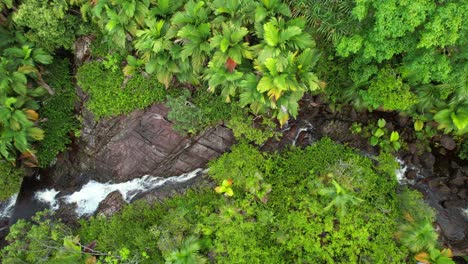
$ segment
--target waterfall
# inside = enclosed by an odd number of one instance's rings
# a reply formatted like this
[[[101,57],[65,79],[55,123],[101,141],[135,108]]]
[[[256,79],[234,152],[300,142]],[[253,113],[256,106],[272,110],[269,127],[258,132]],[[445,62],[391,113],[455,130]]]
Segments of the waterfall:
[[[0,218],[8,218],[10,217],[12,213],[17,200],[18,194],[15,194],[11,196],[7,201],[0,203]]]
[[[68,195],[56,198],[60,193],[60,191],[53,189],[47,189],[39,191],[35,193],[35,199],[43,203],[48,205],[51,210],[55,210],[59,209],[59,199],[68,204],[77,203],[76,213],[79,217],[93,214],[97,209],[99,205],[107,196],[109,194],[115,191],[119,191],[122,195],[123,199],[128,203],[132,201],[137,195],[154,189],[169,183],[180,183],[185,182],[196,177],[203,169],[196,169],[194,171],[177,176],[169,177],[168,178],[156,177],[148,175],[125,182],[119,183],[102,183],[92,180],[82,186],[80,190]]]

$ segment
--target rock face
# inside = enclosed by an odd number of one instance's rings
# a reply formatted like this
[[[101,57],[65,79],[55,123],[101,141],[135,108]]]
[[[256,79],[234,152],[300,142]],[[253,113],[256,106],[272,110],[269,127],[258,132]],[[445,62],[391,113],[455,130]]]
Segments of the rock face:
[[[126,203],[123,198],[121,193],[118,191],[114,191],[109,194],[99,205],[98,209],[96,211],[96,215],[102,216],[109,217],[118,212]]]
[[[149,175],[165,177],[179,175],[204,166],[208,161],[217,157],[227,150],[233,144],[234,139],[231,131],[221,125],[209,129],[194,137],[183,136],[174,131],[171,123],[166,118],[169,109],[160,103],[144,110],[136,110],[128,115],[124,115],[113,118],[107,118],[96,122],[91,114],[85,110],[83,114],[84,118],[82,136],[78,142],[79,148],[64,155],[58,162],[51,173],[54,182],[63,188],[67,188],[81,184],[92,178],[100,182],[110,181],[115,182],[123,182],[149,174]]]

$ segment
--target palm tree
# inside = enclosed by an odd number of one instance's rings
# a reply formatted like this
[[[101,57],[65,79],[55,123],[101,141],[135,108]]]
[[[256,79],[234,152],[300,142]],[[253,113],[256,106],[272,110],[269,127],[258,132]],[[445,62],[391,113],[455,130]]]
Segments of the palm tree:
[[[206,259],[199,253],[201,247],[199,243],[195,237],[191,236],[184,241],[182,245],[179,249],[172,252],[166,260],[166,264],[201,264],[206,263]]]
[[[347,193],[347,191],[334,180],[332,182],[335,188],[325,188],[320,190],[319,193],[321,195],[331,197],[332,201],[323,209],[328,210],[333,206],[336,206],[338,212],[341,217],[346,214],[346,209],[349,204],[355,205],[363,201],[363,200]]]

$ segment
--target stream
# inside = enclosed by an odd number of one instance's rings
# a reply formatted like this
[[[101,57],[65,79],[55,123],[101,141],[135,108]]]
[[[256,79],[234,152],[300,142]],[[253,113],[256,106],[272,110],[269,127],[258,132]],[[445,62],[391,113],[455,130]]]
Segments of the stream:
[[[54,189],[46,176],[25,177],[19,194],[13,196],[8,200],[0,203],[0,237],[4,238],[8,231],[8,227],[15,223],[19,219],[29,218],[37,212],[45,209],[58,210],[64,207],[72,208],[77,217],[87,217],[94,214],[103,200],[113,192],[118,191],[127,204],[147,193],[158,193],[159,188],[170,185],[171,188],[176,188],[183,183],[187,183],[203,173],[203,169],[198,168],[188,173],[170,177],[160,177],[149,175],[118,183],[110,182],[100,182],[95,179],[91,179],[70,189]],[[397,158],[400,168],[396,172],[396,178],[401,185],[406,185],[418,190],[424,195],[425,199],[437,212],[437,228],[441,231],[443,242],[456,249],[453,252],[459,256],[468,250],[468,239],[466,234],[468,223],[468,204],[464,198],[453,198],[453,189],[447,187],[449,179],[453,177],[453,170],[457,173],[461,172],[462,180],[460,186],[461,192],[467,189],[463,181],[466,177],[466,166],[454,167],[453,163],[448,162],[446,157],[434,157],[432,164],[433,169],[428,169],[423,160],[419,166],[408,161],[408,155],[405,156]],[[330,123],[317,123],[312,119],[305,119],[286,125],[281,131],[282,135],[281,139],[273,142],[268,142],[260,147],[263,151],[279,150],[290,145],[303,147],[311,144],[322,136],[331,136],[334,140],[344,143],[348,141],[333,137],[333,133],[343,137],[347,137],[344,132],[330,127]],[[363,149],[363,154],[371,156],[376,154]],[[328,128],[332,132],[325,132]]]
[[[72,204],[76,204],[75,211],[78,217],[89,216],[93,214],[98,208],[99,204],[111,193],[115,191],[120,192],[125,202],[129,203],[133,201],[137,196],[156,189],[170,183],[175,184],[184,183],[200,175],[204,171],[200,168],[178,176],[174,176],[166,178],[152,176],[148,175],[125,182],[119,183],[113,183],[109,182],[103,183],[91,180],[82,186],[76,191],[70,194],[66,194],[66,192],[52,188],[45,188],[39,179],[34,179],[29,177],[25,179],[18,200],[18,194],[13,195],[10,199],[4,202],[0,203],[0,219],[9,219],[10,225],[16,222],[18,219],[29,218],[37,212],[46,209],[54,211],[58,210],[61,205]]]

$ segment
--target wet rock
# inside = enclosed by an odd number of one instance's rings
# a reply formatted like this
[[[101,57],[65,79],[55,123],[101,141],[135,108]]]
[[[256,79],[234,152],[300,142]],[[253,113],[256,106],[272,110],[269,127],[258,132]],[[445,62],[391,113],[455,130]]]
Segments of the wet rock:
[[[227,128],[221,125],[209,129],[193,137],[182,136],[175,131],[166,117],[169,109],[160,103],[143,110],[137,110],[127,115],[102,119],[97,122],[89,111],[83,111],[83,122],[82,137],[78,143],[80,147],[77,152],[66,155],[63,160],[59,160],[51,173],[55,186],[59,186],[63,189],[77,184],[76,179],[81,179],[83,175],[100,182],[112,181],[121,182],[148,175],[167,177],[182,174],[204,166],[209,161],[217,157],[230,148],[234,141],[233,133]]]
[[[444,184],[445,180],[445,179],[441,177],[436,177],[438,178],[431,179],[429,182],[429,187],[432,188],[437,188],[443,184]]]
[[[408,149],[409,147],[409,152],[412,154],[416,154],[418,150],[418,148],[416,144],[415,143],[411,143],[410,145],[409,143]]]
[[[417,155],[413,155],[411,159],[411,163],[415,166],[420,166],[421,164],[421,160]]]
[[[448,150],[454,150],[456,147],[456,143],[453,139],[453,138],[447,135],[443,135],[440,140],[440,142],[441,146]]]
[[[466,165],[461,168],[461,172],[465,175],[468,176],[468,165]]]
[[[409,179],[415,179],[417,176],[417,172],[414,170],[409,170],[408,172],[407,170],[405,177]]]
[[[453,200],[445,201],[443,205],[444,205],[445,208],[461,208],[465,207],[466,204],[465,201],[459,199],[457,200]]]
[[[434,166],[436,160],[435,156],[431,153],[430,152],[426,152],[422,154],[420,158],[421,160],[421,164],[427,169],[432,170]]]
[[[437,188],[439,193],[446,196],[450,195],[452,191],[451,190],[447,185],[443,184],[442,184]]]
[[[464,176],[461,170],[456,170],[452,176],[453,178],[450,182],[450,184],[457,186],[463,186],[465,183],[465,181],[468,181],[468,177]]]
[[[447,149],[443,148],[439,148],[438,151],[439,154],[443,156],[446,156],[447,154]]]
[[[354,137],[350,131],[349,130],[350,124],[347,122],[340,121],[336,120],[332,120],[323,124],[320,128],[321,128],[321,133],[323,136],[327,136],[336,141],[341,142],[346,142],[351,141]]]
[[[413,155],[406,155],[403,159],[404,163],[411,163],[411,162]]]
[[[458,165],[455,161],[451,161],[450,163],[450,167],[453,169],[460,169],[461,168],[459,164]]]
[[[77,219],[78,221],[78,215],[76,214],[77,204],[75,203],[69,204],[62,201],[60,201],[59,204],[60,205],[58,210],[56,211],[55,212],[55,217],[59,218],[61,221],[71,226],[78,226]]]
[[[114,191],[107,195],[107,197],[102,201],[100,203],[97,210],[96,211],[96,215],[101,216],[109,217],[121,210],[126,203],[123,198],[122,194],[118,191]]]
[[[86,35],[88,36],[83,36],[77,39],[74,45],[75,63],[78,65],[80,65],[90,57],[90,51],[91,43],[95,38],[95,37],[91,35]]]
[[[460,206],[466,205],[466,200],[458,201],[447,201],[446,197],[439,192],[440,188],[435,189],[429,187],[429,188],[419,185],[419,189],[424,189],[425,199],[428,204],[436,210],[436,219],[437,223],[440,228],[441,236],[446,247],[452,248],[455,256],[464,256],[468,251],[468,224],[467,217],[464,213],[464,207],[460,208]]]
[[[7,218],[1,218],[0,221],[0,228],[7,227],[9,224],[9,219]]]
[[[408,116],[403,115],[399,115],[398,118],[398,122],[400,125],[401,126],[405,126],[409,124],[409,120],[410,121]]]
[[[462,199],[463,199],[467,200],[468,198],[468,190],[466,189],[462,189],[458,191],[457,196],[461,198]]]

